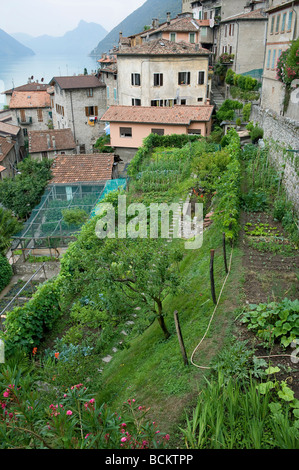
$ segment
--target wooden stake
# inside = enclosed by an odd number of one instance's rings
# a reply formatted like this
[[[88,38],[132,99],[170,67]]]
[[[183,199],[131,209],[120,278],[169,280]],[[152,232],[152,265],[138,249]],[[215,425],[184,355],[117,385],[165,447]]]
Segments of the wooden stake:
[[[226,252],[226,237],[224,231],[223,234],[223,252],[224,258],[225,272],[228,273],[227,261]]]
[[[214,262],[214,252],[213,248],[210,252],[211,255],[210,260],[210,274],[211,288],[212,298],[215,305],[217,303],[216,298],[215,291],[214,274],[213,264]]]
[[[180,347],[181,350],[184,363],[184,365],[188,366],[188,360],[184,344],[182,336],[179,322],[178,313],[176,310],[174,313],[174,317],[176,329]]]

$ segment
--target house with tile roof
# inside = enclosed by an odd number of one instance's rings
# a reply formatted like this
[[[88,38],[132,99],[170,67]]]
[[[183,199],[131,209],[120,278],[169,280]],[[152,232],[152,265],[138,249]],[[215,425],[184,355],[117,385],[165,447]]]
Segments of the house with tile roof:
[[[100,120],[107,108],[106,86],[96,75],[80,75],[74,76],[53,77],[50,83],[52,88],[51,92],[53,111],[53,121],[55,129],[59,129],[70,128],[73,134],[76,145],[80,147],[80,153],[92,153],[94,145],[101,134],[104,134],[104,127]]]
[[[20,126],[12,125],[9,120],[8,122],[0,120],[0,137],[2,137],[12,141],[14,144],[16,159],[17,162],[21,161],[26,155],[24,137],[22,130]]]
[[[201,47],[197,44],[192,44],[181,41],[177,43],[167,40],[156,39],[133,47],[122,46],[117,53],[118,85],[118,104],[128,106],[166,106],[171,107],[177,104],[182,105],[194,105],[205,104],[209,96],[210,85],[208,72],[210,51]]]
[[[14,91],[34,92],[37,91],[47,91],[49,85],[44,83],[41,83],[37,81],[33,81],[29,80],[28,83],[17,87],[12,88],[1,93],[6,96],[6,103],[9,107],[10,100]]]
[[[232,70],[238,74],[250,73],[255,74],[259,77],[261,76],[264,64],[265,42],[268,18],[263,9],[258,9],[231,16],[220,21],[217,47],[219,54],[234,54],[234,60]]]
[[[71,129],[66,128],[64,129],[53,129],[45,131],[29,131],[28,136],[28,152],[32,158],[36,159],[40,161],[43,159],[51,159],[60,154],[72,155],[77,153],[76,149],[76,145]]]
[[[161,135],[182,134],[193,134],[205,136],[209,135],[211,131],[213,106],[208,105],[194,106],[155,107],[121,106],[111,106],[101,119],[110,124],[110,145],[115,148],[115,152],[121,160],[119,164],[119,173],[123,173],[121,166],[127,164],[135,154],[138,148],[142,146],[144,140],[149,134],[154,133]]]
[[[16,166],[19,161],[19,156],[16,152],[15,143],[10,136],[2,137],[0,135],[0,180],[1,180],[7,177],[12,177],[16,174],[17,170]]]
[[[26,138],[29,129],[36,130],[44,130],[48,128],[49,124],[52,120],[52,113],[50,95],[46,90],[38,91],[13,90],[9,104],[9,109],[11,113],[11,123],[21,127]]]

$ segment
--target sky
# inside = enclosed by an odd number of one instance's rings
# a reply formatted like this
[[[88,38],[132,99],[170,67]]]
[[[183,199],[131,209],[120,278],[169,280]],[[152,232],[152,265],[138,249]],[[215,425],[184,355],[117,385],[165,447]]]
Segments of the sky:
[[[101,25],[109,32],[130,14],[146,2],[146,0],[41,0],[16,0],[10,1],[0,0],[0,28],[9,34],[18,33],[27,33],[34,37],[46,34],[53,36],[61,36],[73,29],[77,26],[80,20],[97,23]]]

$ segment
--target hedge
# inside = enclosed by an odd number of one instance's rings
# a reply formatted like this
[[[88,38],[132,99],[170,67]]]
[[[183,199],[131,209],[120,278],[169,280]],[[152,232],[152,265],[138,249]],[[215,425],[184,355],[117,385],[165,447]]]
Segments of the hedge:
[[[8,285],[10,281],[13,274],[12,268],[8,261],[6,257],[2,255],[0,255],[0,292]]]

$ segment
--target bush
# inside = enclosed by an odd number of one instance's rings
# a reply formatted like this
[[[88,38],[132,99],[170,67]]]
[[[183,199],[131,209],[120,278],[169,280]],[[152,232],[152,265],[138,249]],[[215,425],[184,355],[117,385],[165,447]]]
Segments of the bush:
[[[0,292],[8,285],[10,281],[13,274],[13,272],[11,267],[6,257],[0,255]]]
[[[244,105],[242,113],[243,113],[243,120],[246,122],[248,122],[250,118],[251,110],[251,103],[248,103]]]

